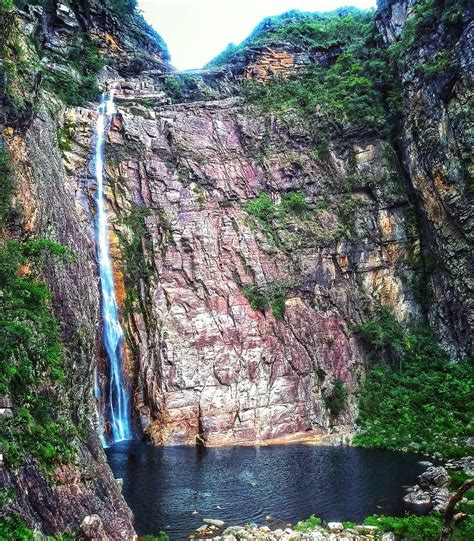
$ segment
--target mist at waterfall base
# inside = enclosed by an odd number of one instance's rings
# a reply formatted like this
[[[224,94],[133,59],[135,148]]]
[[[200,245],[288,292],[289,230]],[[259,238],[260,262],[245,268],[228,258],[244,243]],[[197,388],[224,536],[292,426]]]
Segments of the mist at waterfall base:
[[[413,485],[424,468],[418,464],[419,456],[380,450],[359,448],[298,445],[208,448],[194,447],[154,447],[138,441],[117,443],[106,450],[109,463],[116,478],[123,478],[123,494],[135,517],[135,527],[139,535],[157,535],[161,529],[166,531],[172,541],[183,540],[207,518],[222,519],[229,525],[243,525],[247,523],[282,525],[304,519],[314,514],[327,521],[334,520],[360,521],[375,513],[402,517],[407,509],[402,499],[405,493],[404,486]],[[270,514],[273,520],[265,521]]]
[[[105,193],[106,186],[105,163],[105,142],[110,122],[115,111],[113,92],[105,92],[102,97],[98,112],[95,143],[94,168],[96,183],[96,219],[97,253],[100,275],[103,338],[109,367],[107,378],[108,386],[107,393],[108,401],[105,414],[111,426],[111,438],[114,443],[132,438],[132,434],[130,423],[130,399],[123,375],[122,350],[123,332],[120,324],[115,292],[114,277],[109,242],[109,233]],[[100,387],[96,382],[96,397],[101,404]],[[100,412],[99,419],[102,431],[102,418],[105,412]],[[102,442],[106,446],[107,438],[101,433]]]

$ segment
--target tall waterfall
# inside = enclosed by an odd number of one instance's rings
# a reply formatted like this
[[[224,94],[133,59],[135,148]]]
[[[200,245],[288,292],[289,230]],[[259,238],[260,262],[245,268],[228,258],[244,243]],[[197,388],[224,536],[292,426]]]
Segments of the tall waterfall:
[[[123,331],[120,324],[115,293],[113,269],[110,251],[108,232],[108,222],[105,197],[104,193],[106,180],[104,165],[104,151],[105,141],[112,115],[116,112],[113,100],[113,92],[103,94],[98,112],[95,148],[95,176],[97,184],[96,199],[96,226],[98,258],[100,275],[102,303],[103,337],[109,365],[108,378],[108,413],[112,431],[112,441],[115,442],[132,438],[132,433],[130,423],[131,411],[129,394],[124,381],[122,349]]]

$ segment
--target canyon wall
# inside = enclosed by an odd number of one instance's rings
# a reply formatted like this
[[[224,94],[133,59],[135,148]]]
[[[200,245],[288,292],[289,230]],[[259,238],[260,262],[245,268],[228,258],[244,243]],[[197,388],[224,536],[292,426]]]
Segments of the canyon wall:
[[[221,444],[247,442],[353,427],[357,416],[356,389],[371,361],[357,334],[357,328],[383,305],[403,323],[424,314],[453,358],[468,353],[470,310],[469,241],[469,78],[472,74],[472,23],[467,7],[460,4],[460,18],[452,23],[435,19],[425,36],[416,35],[398,65],[404,103],[393,132],[335,117],[317,128],[291,110],[282,115],[263,110],[242,91],[243,82],[263,84],[297,73],[309,66],[331,67],[343,51],[343,43],[316,49],[280,39],[253,44],[202,71],[176,76],[163,41],[123,2],[91,2],[70,2],[43,7],[26,4],[3,15],[11,30],[3,45],[7,58],[19,65],[16,79],[2,62],[2,140],[12,157],[16,183],[12,211],[4,229],[5,238],[23,241],[36,237],[53,239],[73,248],[75,262],[47,264],[43,275],[53,292],[52,304],[68,354],[67,379],[61,391],[67,402],[66,414],[81,431],[74,441],[78,456],[72,465],[58,465],[50,479],[30,459],[18,471],[2,463],[1,482],[17,494],[2,513],[21,516],[45,533],[80,530],[87,538],[131,539],[132,520],[108,467],[97,436],[98,421],[93,393],[96,368],[99,388],[107,396],[107,363],[101,342],[98,277],[94,239],[94,182],[91,162],[98,96],[90,81],[97,78],[103,88],[114,88],[118,113],[112,122],[106,151],[111,240],[117,294],[127,338],[124,353],[127,381],[132,393],[135,432],[156,444]],[[414,1],[382,3],[375,21],[387,47],[400,42],[405,24],[416,17]],[[447,49],[454,55],[453,69],[424,79],[414,68]],[[73,54],[79,48],[90,62],[105,59],[92,74]],[[262,36],[273,29],[270,22],[259,29]]]

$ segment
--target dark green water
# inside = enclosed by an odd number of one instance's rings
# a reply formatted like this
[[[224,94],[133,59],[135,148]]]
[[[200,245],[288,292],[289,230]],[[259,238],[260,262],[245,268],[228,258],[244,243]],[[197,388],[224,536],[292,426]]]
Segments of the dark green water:
[[[139,534],[157,534],[161,529],[165,530],[173,541],[184,539],[207,518],[223,519],[227,524],[240,525],[250,523],[265,524],[266,515],[271,515],[275,523],[284,521],[295,522],[314,514],[326,520],[340,520],[359,521],[375,512],[398,516],[403,515],[406,509],[403,504],[404,486],[416,484],[416,476],[424,469],[416,463],[421,458],[415,455],[345,447],[328,447],[297,445],[258,447],[235,447],[208,449],[192,447],[174,447],[158,448],[135,441],[117,443],[106,451],[110,465],[116,477],[124,480],[124,495],[135,516],[135,526]]]

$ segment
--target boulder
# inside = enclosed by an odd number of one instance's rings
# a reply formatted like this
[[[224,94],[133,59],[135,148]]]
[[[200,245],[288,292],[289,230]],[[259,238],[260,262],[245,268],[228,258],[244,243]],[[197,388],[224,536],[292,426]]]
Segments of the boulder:
[[[84,537],[88,541],[110,541],[110,538],[106,535],[101,518],[98,515],[94,514],[85,517],[82,522],[80,528]]]
[[[415,505],[427,505],[431,504],[431,497],[429,493],[420,489],[421,490],[415,490],[406,495],[403,499],[406,503],[409,503]]]
[[[340,522],[329,522],[327,526],[330,532],[333,533],[337,533],[343,531],[344,527],[342,523]]]
[[[438,467],[430,466],[424,473],[419,476],[419,484],[422,488],[426,488],[431,485],[435,485],[439,487],[445,486],[449,484],[450,478],[448,474],[446,469],[442,466]]]

